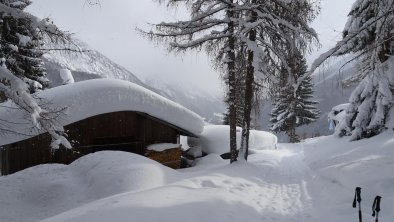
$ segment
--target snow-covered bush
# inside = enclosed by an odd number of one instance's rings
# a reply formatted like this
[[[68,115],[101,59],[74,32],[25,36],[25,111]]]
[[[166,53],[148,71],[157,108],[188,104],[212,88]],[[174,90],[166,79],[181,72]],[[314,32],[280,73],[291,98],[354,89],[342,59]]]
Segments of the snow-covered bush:
[[[346,134],[346,131],[343,131],[341,127],[346,126],[346,112],[347,108],[351,105],[348,103],[344,103],[346,104],[341,104],[334,107],[332,109],[328,114],[328,119],[330,123],[330,130],[335,130],[334,133],[335,135],[342,136]]]
[[[387,119],[394,102],[394,82],[393,67],[394,61],[393,57],[394,53],[393,48],[394,9],[394,0],[357,0],[350,11],[348,20],[343,32],[343,39],[337,43],[335,47],[320,56],[312,65],[311,73],[321,64],[330,57],[335,56],[342,56],[348,54],[354,54],[359,63],[359,71],[344,81],[347,83],[355,82],[360,83],[352,93],[349,99],[350,104],[346,111],[345,121],[337,128],[345,135],[351,135],[351,139],[354,140],[373,136],[378,134],[386,128]]]

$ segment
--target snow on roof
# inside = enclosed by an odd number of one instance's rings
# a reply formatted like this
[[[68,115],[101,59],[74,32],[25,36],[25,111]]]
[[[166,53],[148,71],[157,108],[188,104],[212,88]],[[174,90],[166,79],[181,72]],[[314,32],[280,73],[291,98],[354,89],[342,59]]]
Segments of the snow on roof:
[[[111,79],[94,79],[61,86],[42,91],[36,95],[40,98],[44,98],[43,102],[52,109],[58,109],[63,107],[67,107],[66,114],[59,120],[63,126],[94,116],[106,113],[121,111],[133,111],[145,113],[180,128],[193,134],[198,135],[202,132],[204,123],[200,116],[178,104],[136,84],[127,81]],[[0,119],[11,122],[2,124],[1,128],[20,133],[21,134],[0,134],[0,145],[8,144],[23,140],[34,136],[43,133],[33,129],[28,113],[17,108],[15,104],[8,102],[0,106]]]

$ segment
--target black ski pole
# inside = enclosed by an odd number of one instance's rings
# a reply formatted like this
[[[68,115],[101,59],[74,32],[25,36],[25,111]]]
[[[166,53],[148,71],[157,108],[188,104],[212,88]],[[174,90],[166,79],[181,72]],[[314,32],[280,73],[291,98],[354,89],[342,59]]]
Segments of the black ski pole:
[[[376,196],[373,203],[372,210],[373,211],[372,216],[375,217],[375,222],[378,222],[379,213],[380,209],[380,201],[382,197],[380,196]]]
[[[359,222],[362,222],[362,218],[361,203],[361,187],[356,187],[355,192],[355,194],[353,204],[353,208],[356,208],[357,204],[358,201],[359,209],[358,215],[359,217]]]

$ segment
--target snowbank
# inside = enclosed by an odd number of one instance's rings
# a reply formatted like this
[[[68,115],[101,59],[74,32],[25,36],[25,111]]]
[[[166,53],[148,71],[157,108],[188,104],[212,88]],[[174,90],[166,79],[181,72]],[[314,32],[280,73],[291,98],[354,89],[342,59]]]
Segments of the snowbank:
[[[188,138],[188,142],[189,146],[201,146],[204,152],[210,154],[210,153],[221,154],[229,152],[229,125],[208,125],[203,127],[204,129],[199,138]],[[263,131],[251,130],[250,133],[249,144],[249,148],[257,150],[262,149],[275,149],[277,142],[277,138],[274,134],[267,132]],[[242,129],[239,127],[237,127],[237,148],[239,149],[240,145],[241,135]]]
[[[11,221],[22,222],[35,222],[92,201],[120,193],[154,188],[172,182],[177,176],[177,172],[145,157],[130,153],[115,151],[103,151],[84,156],[69,165],[55,164],[49,164],[41,165],[24,170],[8,176],[0,176],[0,221],[5,222]]]
[[[204,122],[200,116],[178,104],[142,87],[130,82],[112,79],[94,79],[61,86],[46,90],[35,95],[43,99],[41,102],[49,110],[58,110],[66,106],[66,114],[59,120],[62,125],[67,125],[89,117],[105,113],[120,111],[135,111],[142,112],[170,123],[196,135],[202,131]],[[1,127],[21,134],[4,134],[0,135],[0,145],[8,144],[22,140],[43,133],[32,130],[31,119],[25,111],[15,109],[16,105],[7,102],[0,107],[0,119],[13,121]]]

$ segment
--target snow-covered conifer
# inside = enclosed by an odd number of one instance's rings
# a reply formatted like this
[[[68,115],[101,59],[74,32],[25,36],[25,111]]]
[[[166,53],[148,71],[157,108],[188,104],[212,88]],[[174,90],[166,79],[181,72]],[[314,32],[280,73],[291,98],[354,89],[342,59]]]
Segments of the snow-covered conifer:
[[[270,123],[272,123],[271,130],[275,132],[285,132],[289,137],[291,142],[298,142],[299,138],[295,131],[295,128],[312,122],[318,119],[320,111],[316,107],[317,102],[312,100],[313,96],[313,85],[311,75],[302,80],[301,84],[294,93],[294,83],[299,78],[303,76],[307,71],[306,61],[299,52],[293,56],[289,57],[289,63],[288,61],[289,70],[283,68],[281,75],[281,80],[278,89],[277,96],[274,101],[274,107],[271,113]]]
[[[16,18],[11,15],[3,14],[1,16],[2,21],[0,24],[2,46],[0,49],[0,57],[4,59],[5,65],[11,72],[13,74],[24,80],[29,86],[30,92],[34,92],[38,89],[46,85],[47,81],[45,77],[45,69],[41,58],[43,54],[41,50],[39,50],[41,37],[36,29],[31,26],[32,21],[28,18]],[[27,0],[21,1],[16,1],[2,0],[0,2],[18,10],[22,10],[30,4],[31,2]]]
[[[343,39],[337,43],[335,47],[322,55],[313,64],[311,72],[328,58],[332,56],[338,56],[353,53],[359,64],[359,71],[349,78],[344,80],[345,83],[354,82],[360,83],[352,93],[349,100],[350,104],[347,109],[345,118],[342,124],[338,125],[336,131],[338,135],[351,135],[351,139],[354,140],[372,136],[381,132],[385,127],[389,111],[392,107],[394,102],[394,71],[393,66],[394,62],[393,53],[394,33],[393,35],[394,21],[394,0],[357,0],[353,5],[349,15],[348,20],[343,32]]]
[[[41,39],[47,37],[52,40],[64,40],[69,41],[69,36],[60,30],[48,19],[41,20],[23,11],[24,8],[30,4],[30,0],[0,0],[0,16],[1,20],[0,25],[0,92],[5,98],[10,100],[17,106],[25,111],[30,117],[30,121],[32,121],[37,128],[45,129],[53,138],[53,148],[61,144],[67,147],[71,146],[62,135],[63,127],[57,125],[55,117],[59,115],[53,110],[45,110],[33,93],[38,89],[43,87],[46,83],[45,74],[41,59],[42,53],[39,48]],[[0,120],[0,133],[19,133],[10,131],[2,128],[2,122],[7,120]]]

